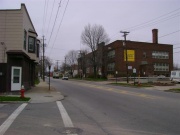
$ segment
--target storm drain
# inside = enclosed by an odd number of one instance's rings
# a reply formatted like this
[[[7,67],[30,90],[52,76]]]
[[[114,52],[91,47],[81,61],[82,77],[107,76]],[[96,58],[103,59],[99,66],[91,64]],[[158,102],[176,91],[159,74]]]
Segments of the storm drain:
[[[69,127],[64,128],[58,129],[58,132],[64,135],[71,134],[76,134],[80,135],[81,134],[83,130],[79,128]]]

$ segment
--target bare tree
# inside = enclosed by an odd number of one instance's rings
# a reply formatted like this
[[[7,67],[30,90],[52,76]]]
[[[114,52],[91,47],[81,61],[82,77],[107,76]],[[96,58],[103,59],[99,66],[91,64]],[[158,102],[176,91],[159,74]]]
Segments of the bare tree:
[[[44,59],[44,70],[45,68],[44,72],[47,72],[47,70],[49,67],[50,66],[51,66],[53,62],[52,61],[48,56],[45,56]],[[41,59],[39,62],[39,66],[37,70],[39,70],[36,72],[39,72],[40,69],[41,73],[40,71],[41,74],[41,78],[42,77],[43,71],[42,72],[43,67],[43,63],[42,65],[43,61]]]
[[[78,68],[80,75],[81,79],[83,76],[86,76],[86,70],[88,63],[88,59],[86,58],[86,54],[88,54],[88,50],[86,49],[82,49],[81,51],[80,49],[78,60]]]
[[[65,57],[66,60],[65,61],[66,64],[70,66],[70,71],[73,78],[73,74],[75,69],[77,65],[78,53],[78,51],[72,50],[68,52]]]
[[[98,70],[97,68],[99,64],[99,61],[97,59],[98,55],[98,51],[95,51],[98,49],[98,45],[103,42],[106,43],[108,43],[110,39],[109,38],[105,31],[105,30],[102,25],[96,25],[96,24],[92,26],[89,23],[88,25],[84,27],[84,30],[81,35],[81,39],[83,44],[88,46],[91,49],[92,53],[91,59],[94,70],[94,75],[96,78],[97,74],[97,70]]]
[[[178,64],[176,63],[174,63],[173,66],[173,70],[180,70],[180,68]]]

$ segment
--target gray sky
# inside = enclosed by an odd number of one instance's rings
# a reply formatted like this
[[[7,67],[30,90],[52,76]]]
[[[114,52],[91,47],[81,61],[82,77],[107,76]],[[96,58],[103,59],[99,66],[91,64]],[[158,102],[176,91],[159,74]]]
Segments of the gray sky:
[[[180,62],[178,59],[180,56],[180,0],[68,0],[47,0],[0,0],[0,9],[19,9],[21,3],[25,3],[26,7],[28,11],[37,33],[40,39],[44,35],[46,40],[44,41],[47,45],[45,55],[49,56],[55,63],[55,60],[63,60],[66,53],[71,50],[79,50],[85,46],[81,44],[80,40],[81,34],[85,26],[89,24],[99,24],[104,27],[112,42],[116,40],[122,40],[123,38],[120,32],[121,30],[125,30],[130,31],[129,35],[127,36],[127,40],[135,41],[148,42],[152,42],[152,29],[157,28],[159,31],[159,43],[172,44],[174,45],[174,63],[178,63],[180,67]],[[55,24],[55,20],[59,5],[60,5],[58,14]],[[52,33],[52,31],[54,24],[54,29]],[[54,8],[52,7],[54,2]]]

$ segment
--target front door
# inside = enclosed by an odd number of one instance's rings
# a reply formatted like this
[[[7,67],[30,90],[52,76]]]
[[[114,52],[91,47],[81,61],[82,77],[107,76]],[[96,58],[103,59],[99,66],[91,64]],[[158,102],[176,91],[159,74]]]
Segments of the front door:
[[[21,79],[22,71],[22,67],[13,67],[12,65],[11,79],[11,91],[14,91],[22,89],[21,88]]]

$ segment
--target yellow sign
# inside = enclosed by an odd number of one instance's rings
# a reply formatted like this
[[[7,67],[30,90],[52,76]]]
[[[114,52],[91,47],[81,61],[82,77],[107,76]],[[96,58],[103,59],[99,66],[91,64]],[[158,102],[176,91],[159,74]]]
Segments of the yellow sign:
[[[127,50],[127,61],[129,61],[134,62],[135,60],[135,50]],[[126,50],[124,50],[124,61],[126,61]]]

